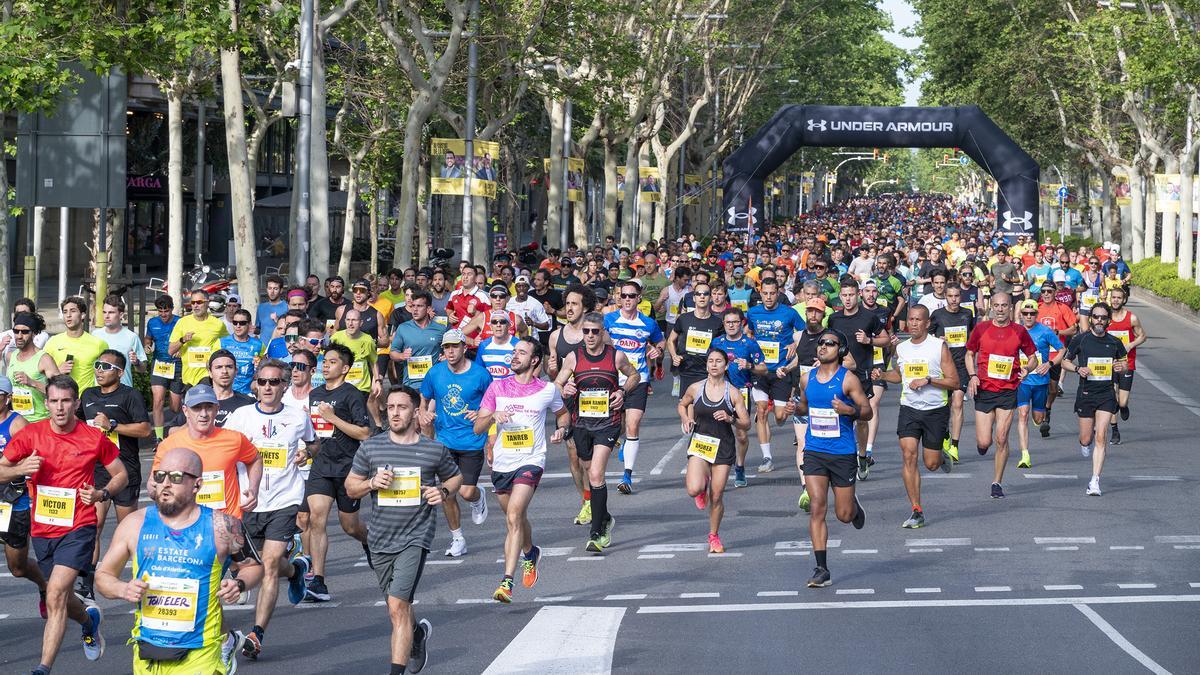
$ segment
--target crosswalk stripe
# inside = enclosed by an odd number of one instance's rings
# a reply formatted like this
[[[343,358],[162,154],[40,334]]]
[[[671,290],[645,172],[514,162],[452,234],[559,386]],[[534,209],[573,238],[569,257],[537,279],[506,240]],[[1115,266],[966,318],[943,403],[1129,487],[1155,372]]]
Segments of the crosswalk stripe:
[[[626,611],[625,607],[582,607],[548,606],[541,608],[521,631],[483,672],[483,675],[494,675],[535,672],[552,675],[608,675],[611,671],[617,633]]]

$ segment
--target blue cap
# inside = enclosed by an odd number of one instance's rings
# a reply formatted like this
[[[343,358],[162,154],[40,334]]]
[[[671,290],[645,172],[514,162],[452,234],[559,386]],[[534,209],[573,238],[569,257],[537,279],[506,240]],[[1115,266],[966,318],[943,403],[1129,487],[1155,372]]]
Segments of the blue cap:
[[[184,400],[184,405],[188,407],[195,407],[202,404],[209,404],[218,405],[218,400],[213,389],[210,385],[202,384],[197,384],[189,389]]]
[[[10,394],[10,396],[13,392],[13,386],[11,381],[8,377],[0,375],[0,392]]]

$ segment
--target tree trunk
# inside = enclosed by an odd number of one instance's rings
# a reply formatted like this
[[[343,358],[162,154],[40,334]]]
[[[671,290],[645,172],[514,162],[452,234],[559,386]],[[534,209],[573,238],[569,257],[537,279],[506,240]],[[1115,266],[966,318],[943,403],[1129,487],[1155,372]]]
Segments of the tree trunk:
[[[410,105],[406,121],[401,176],[401,191],[398,224],[398,232],[392,267],[404,269],[412,265],[413,251],[413,233],[418,229],[417,208],[418,192],[421,184],[418,178],[418,168],[422,161],[423,127],[434,107],[434,102],[428,94],[420,93]],[[422,228],[421,238],[428,240],[428,226]],[[419,257],[425,256],[424,243]]]
[[[175,307],[183,312],[183,262],[185,250],[185,240],[183,194],[183,107],[182,95],[176,83],[168,83],[165,89],[168,107],[168,212],[167,287]]]
[[[358,200],[359,183],[361,171],[361,162],[370,149],[370,142],[366,144],[356,152],[347,154],[349,169],[347,180],[347,196],[342,233],[341,248],[337,270],[337,274],[350,283],[350,266],[352,255]]]
[[[1182,279],[1192,279],[1194,275],[1194,263],[1195,259],[1194,248],[1195,241],[1192,224],[1193,214],[1193,178],[1195,171],[1194,155],[1189,151],[1178,164],[1181,177],[1180,200],[1178,216],[1179,220],[1180,243],[1178,265],[1178,276]]]
[[[379,274],[378,263],[379,251],[378,247],[380,235],[380,222],[385,216],[386,192],[381,188],[373,189],[373,203],[370,212],[369,228],[370,259],[368,269],[371,274]]]
[[[603,227],[602,238],[617,235],[617,208],[620,198],[617,188],[617,159],[614,145],[606,133],[603,137],[603,147],[604,155],[603,166],[604,176],[603,185],[604,189],[603,206]]]
[[[237,280],[244,308],[255,316],[258,300],[258,275],[253,216],[253,204],[251,184],[252,177],[248,174],[245,114],[240,83],[240,58],[237,50],[222,50],[220,56],[226,144],[230,185],[230,193]],[[236,30],[236,0],[230,0],[230,10],[233,14],[234,30]]]
[[[565,105],[562,99],[550,99],[546,106],[549,114],[550,128],[549,162],[550,168],[546,178],[547,206],[545,222],[546,226],[547,248],[556,248],[561,245],[563,230],[570,225],[562,220],[562,186],[564,148],[563,143],[563,132],[565,121]]]
[[[637,247],[638,239],[637,225],[638,217],[637,211],[640,183],[638,171],[639,163],[638,141],[632,133],[627,140],[626,151],[624,195],[621,224],[621,244],[631,250]]]
[[[424,157],[419,161],[417,170],[418,178],[418,186],[416,198],[417,212],[418,245],[416,253],[416,267],[424,266],[429,257],[431,228],[430,219],[429,200],[430,196],[429,189],[428,157]]]
[[[324,57],[324,31],[317,30],[313,40],[310,169],[310,272],[323,280],[329,275],[329,261],[331,250],[330,236],[329,195],[329,163],[327,143],[327,110],[326,69]]]
[[[1177,240],[1181,228],[1177,227],[1177,219],[1178,213],[1165,210],[1171,205],[1165,203],[1162,207],[1162,251],[1161,258],[1163,263],[1173,263],[1177,262],[1178,248]],[[1173,157],[1168,157],[1163,160],[1165,173],[1168,176],[1179,172],[1177,160]],[[1155,193],[1157,199],[1157,187]]]
[[[1157,221],[1156,200],[1156,192],[1153,177],[1153,169],[1148,171],[1144,193],[1144,243],[1146,250],[1146,257],[1150,258],[1155,257],[1155,249],[1165,253],[1165,237],[1159,233]]]

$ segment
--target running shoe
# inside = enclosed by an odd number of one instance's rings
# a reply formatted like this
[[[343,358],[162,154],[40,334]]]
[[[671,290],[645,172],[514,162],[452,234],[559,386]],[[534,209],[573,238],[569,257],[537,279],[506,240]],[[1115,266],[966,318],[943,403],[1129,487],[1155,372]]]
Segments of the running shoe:
[[[854,494],[854,500],[857,508],[851,522],[854,528],[860,530],[864,527],[866,515],[861,503],[858,498],[857,494]]]
[[[819,567],[814,568],[813,576],[808,580],[807,585],[810,588],[819,588],[831,586],[831,580],[829,570],[826,568],[818,566]]]
[[[623,463],[624,459],[623,452],[625,443],[625,439],[621,439],[618,444],[616,451],[618,463],[619,462]]]
[[[1119,426],[1115,424],[1111,426],[1110,441],[1113,445],[1120,445],[1122,441],[1121,440],[1121,435],[1119,430]]]
[[[82,576],[78,578],[74,593],[86,604],[95,604],[94,587],[91,579]]]
[[[603,549],[598,536],[591,536],[585,545],[585,551],[593,553],[602,553]]]
[[[1130,414],[1130,410],[1128,404],[1124,406],[1119,406],[1119,411],[1120,417],[1122,421],[1128,421]]]
[[[101,629],[103,618],[102,612],[100,608],[96,606],[88,606],[85,611],[90,616],[92,623],[92,631],[84,631],[82,637],[84,654],[88,660],[93,661],[100,659],[104,652],[105,646],[105,640],[102,634]]]
[[[513,580],[505,577],[500,583],[493,595],[493,599],[504,604],[512,603]]]
[[[1004,498],[1004,493],[1002,487],[1000,483],[991,483],[991,490],[990,494],[993,499],[997,499]]]
[[[306,601],[313,602],[326,602],[330,600],[331,596],[324,580],[315,577],[310,581],[308,581],[306,591]]]
[[[426,619],[421,619],[413,629],[414,635],[406,672],[414,674],[419,673],[425,667],[428,657],[428,641],[432,633],[431,623]]]
[[[1085,458],[1090,457],[1092,450],[1091,444],[1087,445],[1081,445],[1080,448],[1081,455]]]
[[[867,464],[869,467],[875,465],[875,461],[873,457],[873,453],[869,452],[866,454]]]
[[[869,465],[865,456],[859,455],[857,458],[857,477],[859,481],[864,481],[868,479],[869,473]]]
[[[952,443],[947,440],[945,447],[945,453],[952,461],[955,464],[959,463],[959,449],[957,444]]]
[[[925,524],[925,520],[922,512],[914,509],[910,517],[902,523],[902,528],[909,529],[917,529],[923,527]]]
[[[523,571],[522,578],[522,583],[525,588],[531,588],[535,586],[539,578],[538,569],[538,565],[540,561],[540,547],[534,545],[527,555],[523,557],[521,562]]]
[[[461,557],[467,553],[467,546],[464,538],[452,538],[450,545],[445,552],[445,556],[454,558]]]
[[[745,473],[745,468],[736,466],[734,468],[734,484],[735,488],[746,487],[748,484]]]
[[[477,525],[483,524],[486,520],[488,516],[488,506],[485,494],[481,491],[476,502],[471,502],[471,514],[472,522]]]
[[[578,514],[573,521],[575,525],[585,525],[590,524],[592,520],[592,516],[590,500],[585,500],[582,505]]]
[[[237,671],[237,662],[236,655],[243,647],[246,638],[240,631],[230,630],[222,642],[220,655],[221,661],[225,668],[226,675],[234,675]]]
[[[373,561],[372,554],[367,543],[363,542],[361,546],[368,565],[369,569],[373,571],[375,569]]]
[[[725,549],[718,535],[714,533],[710,533],[708,536],[708,541],[709,553],[724,553]]]
[[[1028,450],[1022,450],[1020,459],[1017,465],[1018,468],[1026,469],[1031,468],[1031,460],[1030,455]]]
[[[694,502],[697,509],[702,511],[706,510],[707,506],[707,488],[694,497]]]
[[[262,650],[262,644],[258,634],[251,630],[245,634],[244,640],[241,649],[242,656],[250,660],[256,661]]]
[[[303,554],[303,541],[300,533],[295,533],[289,543],[289,561],[293,561],[297,557]]]
[[[809,494],[806,489],[803,489],[798,501],[798,505],[800,509],[806,512],[811,512],[811,499]]]
[[[772,458],[767,457],[763,459],[758,468],[758,473],[768,473],[774,471],[774,466]]]
[[[1042,422],[1039,427],[1039,430],[1042,437],[1045,438],[1049,437],[1050,433],[1049,417],[1047,416]]]
[[[604,548],[608,548],[611,544],[611,536],[615,526],[615,518],[610,514],[603,532],[598,539],[603,549]]]
[[[294,605],[300,604],[306,596],[305,577],[311,567],[311,563],[308,556],[301,555],[295,558],[292,562],[295,568],[293,576],[288,578],[288,597],[290,602]]]
[[[954,459],[944,448],[942,451],[942,462],[940,468],[943,473],[951,473],[953,469]]]
[[[1098,477],[1093,476],[1090,481],[1085,494],[1089,496],[1101,496],[1101,491]]]
[[[632,480],[631,474],[622,477],[621,481],[618,483],[617,488],[620,493],[626,495],[630,495],[633,493]]]
[[[674,397],[679,397],[680,395],[681,385],[680,376],[673,376],[672,395]]]

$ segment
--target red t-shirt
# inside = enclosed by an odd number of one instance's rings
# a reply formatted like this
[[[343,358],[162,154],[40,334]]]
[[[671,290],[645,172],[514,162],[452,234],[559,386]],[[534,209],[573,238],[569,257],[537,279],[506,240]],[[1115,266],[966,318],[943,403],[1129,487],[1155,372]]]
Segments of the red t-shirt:
[[[4,457],[14,464],[37,452],[43,459],[38,471],[28,478],[32,512],[31,536],[45,538],[59,538],[79,528],[98,523],[94,507],[83,503],[79,491],[84,485],[93,483],[96,464],[107,466],[118,460],[119,449],[102,431],[78,421],[70,433],[58,434],[51,429],[50,420],[42,420],[28,425],[14,436],[4,449]]]
[[[469,314],[468,308],[474,306],[477,311],[487,311],[490,307],[490,303],[484,298],[479,297],[484,293],[478,287],[470,293],[465,292],[460,289],[452,292],[447,304],[447,312],[448,316],[452,315],[455,319],[460,321]]]
[[[979,389],[986,391],[997,392],[1017,389],[1020,382],[1019,372],[1021,368],[1019,357],[1020,352],[1032,357],[1037,349],[1026,329],[1017,323],[1010,323],[1003,327],[997,327],[991,320],[980,324],[972,331],[966,346],[967,350],[976,354],[976,373],[979,378]]]

